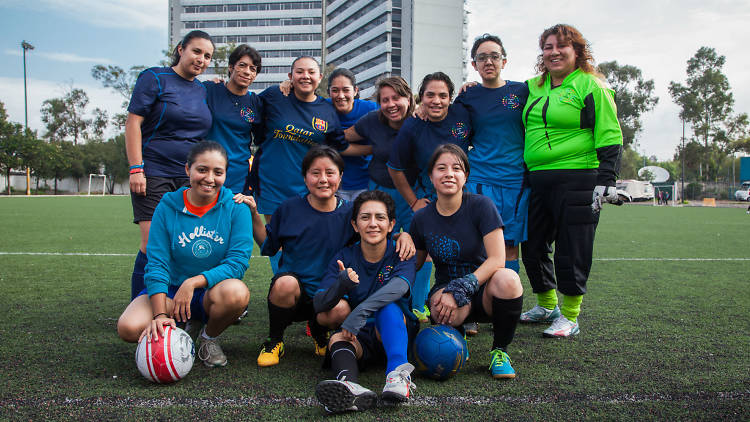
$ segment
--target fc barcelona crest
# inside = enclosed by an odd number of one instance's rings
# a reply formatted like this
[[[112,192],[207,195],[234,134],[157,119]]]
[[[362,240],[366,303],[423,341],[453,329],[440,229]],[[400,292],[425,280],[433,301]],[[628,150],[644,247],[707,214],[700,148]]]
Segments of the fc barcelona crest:
[[[324,133],[327,129],[328,122],[319,118],[315,117],[313,117],[312,122],[313,127],[318,130]]]

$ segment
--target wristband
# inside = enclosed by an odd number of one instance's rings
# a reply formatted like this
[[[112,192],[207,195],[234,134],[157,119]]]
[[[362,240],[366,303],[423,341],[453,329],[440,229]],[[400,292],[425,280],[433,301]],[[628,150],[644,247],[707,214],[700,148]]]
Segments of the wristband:
[[[168,314],[163,312],[161,313],[157,313],[159,314],[154,315],[152,319],[155,320],[156,320],[157,317],[161,315],[164,315],[168,317]]]
[[[413,208],[413,205],[417,203],[416,202],[420,199],[418,198],[417,198],[410,204],[410,208]]]
[[[144,169],[144,163],[142,162],[141,164],[133,165],[132,165],[128,168],[131,170],[138,168],[142,169],[143,167]]]
[[[134,168],[129,170],[129,174],[144,173],[144,172],[143,168]]]

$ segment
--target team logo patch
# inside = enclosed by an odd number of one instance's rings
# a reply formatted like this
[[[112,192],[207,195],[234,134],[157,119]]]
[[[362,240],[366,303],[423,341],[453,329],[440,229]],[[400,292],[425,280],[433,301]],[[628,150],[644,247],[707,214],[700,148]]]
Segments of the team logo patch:
[[[322,132],[324,132],[327,130],[328,122],[322,119],[315,117],[313,117],[312,122],[313,127],[318,130]]]
[[[243,119],[248,123],[254,123],[256,118],[255,114],[251,108],[247,107],[242,107],[240,110],[240,114]]]
[[[380,270],[376,278],[376,283],[381,285],[384,284],[386,279],[389,278],[392,271],[394,267],[390,265],[386,265],[385,267]]]
[[[507,109],[511,110],[519,108],[521,104],[521,102],[518,96],[514,94],[510,94],[505,96],[501,99],[501,101],[502,105]]]
[[[459,140],[463,140],[467,138],[468,136],[468,131],[465,124],[462,122],[457,122],[451,129],[451,133],[452,137]]]
[[[569,104],[573,104],[578,98],[574,89],[572,88],[568,88],[560,94],[559,99],[561,102]]]
[[[210,243],[204,239],[198,239],[192,247],[192,251],[193,255],[197,258],[205,258],[211,255],[212,248]]]

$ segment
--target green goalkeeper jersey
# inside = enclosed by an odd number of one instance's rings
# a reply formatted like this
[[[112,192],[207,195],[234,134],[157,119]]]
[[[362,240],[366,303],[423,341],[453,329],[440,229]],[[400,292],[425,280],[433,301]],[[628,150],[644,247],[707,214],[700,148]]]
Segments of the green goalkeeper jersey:
[[[567,76],[561,85],[555,88],[551,88],[551,78],[548,74],[543,85],[539,86],[540,75],[527,81],[529,89],[529,97],[523,112],[523,120],[526,130],[525,136],[524,159],[529,170],[592,169],[601,167],[596,150],[605,147],[622,145],[622,133],[619,125],[613,91],[595,76],[584,72],[579,68]]]

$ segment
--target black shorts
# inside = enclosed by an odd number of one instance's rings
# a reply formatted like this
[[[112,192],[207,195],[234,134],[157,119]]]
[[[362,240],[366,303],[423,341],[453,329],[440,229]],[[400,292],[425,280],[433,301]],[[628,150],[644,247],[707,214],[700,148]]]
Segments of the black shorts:
[[[294,309],[293,322],[310,321],[315,318],[315,313],[313,303],[313,299],[307,295],[297,275],[292,272],[281,272],[273,276],[269,289],[269,296],[271,290],[277,279],[283,276],[293,276],[299,285],[300,293],[300,297]]]
[[[131,192],[131,200],[134,218],[133,222],[137,224],[142,221],[151,221],[156,207],[164,194],[168,192],[173,192],[184,186],[189,186],[189,178],[185,177],[175,178],[153,177],[146,177],[146,195],[144,196]]]
[[[479,288],[477,292],[471,297],[471,309],[470,313],[463,322],[490,322],[490,316],[485,312],[482,301],[483,294],[487,283],[483,283]],[[434,293],[443,288],[447,287],[448,283],[435,284],[428,294],[428,303],[431,303],[431,298]],[[432,323],[436,323],[433,319]]]

